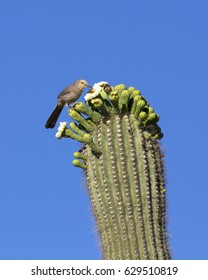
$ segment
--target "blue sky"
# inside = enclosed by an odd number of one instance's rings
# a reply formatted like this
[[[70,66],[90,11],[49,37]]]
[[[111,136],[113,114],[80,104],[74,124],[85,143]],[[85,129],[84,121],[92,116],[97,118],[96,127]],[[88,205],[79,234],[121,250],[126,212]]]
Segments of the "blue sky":
[[[49,0],[23,1],[7,0],[0,3],[0,28],[1,40],[0,51],[1,91],[1,108],[0,112],[1,126],[0,152],[1,156],[0,197],[0,259],[101,259],[98,238],[82,171],[72,166],[73,152],[79,150],[79,144],[72,140],[57,140],[54,136],[57,129],[45,130],[44,124],[56,103],[56,97],[63,88],[78,78],[85,78],[92,84],[104,79],[113,85],[121,83],[138,88],[160,115],[160,124],[165,136],[161,143],[166,154],[166,171],[168,207],[168,229],[170,237],[170,247],[174,259],[208,259],[208,219],[207,140],[208,134],[207,130],[208,38],[207,34],[208,22],[208,3],[204,0],[157,0],[141,0],[70,1],[66,0],[58,1]],[[60,121],[70,121],[65,109],[60,117]]]

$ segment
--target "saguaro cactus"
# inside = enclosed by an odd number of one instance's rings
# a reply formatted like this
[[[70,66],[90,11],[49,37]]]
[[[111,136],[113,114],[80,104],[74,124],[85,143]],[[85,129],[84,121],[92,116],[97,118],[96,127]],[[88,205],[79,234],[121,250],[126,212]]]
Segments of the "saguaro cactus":
[[[74,153],[75,159],[72,164],[85,170],[86,180],[93,210],[96,220],[99,234],[101,239],[103,259],[128,259],[132,260],[141,259],[170,259],[170,255],[167,242],[166,223],[166,215],[165,186],[163,166],[163,154],[161,150],[159,141],[163,136],[160,128],[157,123],[159,119],[158,115],[138,90],[133,87],[127,89],[125,85],[110,86],[105,82],[101,82],[94,85],[94,89],[85,96],[86,104],[79,102],[69,109],[69,114],[75,122],[70,123],[69,129],[66,122],[61,123],[56,136],[57,138],[68,137],[83,143],[83,147],[79,151]]]

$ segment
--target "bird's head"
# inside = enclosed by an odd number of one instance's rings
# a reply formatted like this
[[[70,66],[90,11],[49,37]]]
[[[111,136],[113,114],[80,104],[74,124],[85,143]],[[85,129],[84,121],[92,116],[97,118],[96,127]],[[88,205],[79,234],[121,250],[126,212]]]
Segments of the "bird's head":
[[[86,80],[82,79],[80,80],[78,80],[75,82],[76,86],[80,88],[81,89],[83,89],[87,87],[92,88],[88,83]]]

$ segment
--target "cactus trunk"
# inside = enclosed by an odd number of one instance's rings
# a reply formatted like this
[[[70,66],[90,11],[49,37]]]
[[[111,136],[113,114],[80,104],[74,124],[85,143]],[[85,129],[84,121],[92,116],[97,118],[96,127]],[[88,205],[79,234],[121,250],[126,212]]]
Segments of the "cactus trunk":
[[[82,150],[74,154],[76,158],[74,165],[81,167],[85,170],[87,184],[94,214],[96,219],[98,231],[101,239],[103,258],[107,260],[168,260],[170,256],[167,239],[166,220],[166,207],[163,156],[158,139],[162,137],[161,131],[156,123],[159,119],[147,101],[132,87],[127,90],[122,84],[113,88],[102,88],[99,99],[94,99],[95,103],[87,102],[88,107],[79,104],[70,110],[70,116],[80,124],[70,123],[71,130],[64,128],[62,136],[74,138],[84,143]],[[81,114],[89,115],[87,120]]]
[[[99,157],[95,157],[88,146],[85,152],[88,159],[86,174],[89,192],[101,239],[104,259],[129,259],[133,260],[138,259],[169,259],[169,254],[166,237],[165,192],[163,173],[163,165],[160,148],[156,139],[146,138],[144,130],[138,127],[136,120],[133,116],[127,114],[122,117],[118,115],[112,115],[109,120],[103,121],[97,126],[93,132],[93,139],[103,152]]]

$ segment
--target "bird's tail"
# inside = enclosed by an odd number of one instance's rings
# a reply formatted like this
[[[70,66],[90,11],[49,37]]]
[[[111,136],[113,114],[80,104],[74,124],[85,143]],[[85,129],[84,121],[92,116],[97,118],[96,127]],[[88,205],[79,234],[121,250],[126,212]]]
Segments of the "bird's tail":
[[[45,128],[54,128],[54,126],[55,126],[59,116],[63,108],[63,106],[61,105],[57,105],[56,107],[48,119],[45,125]]]

